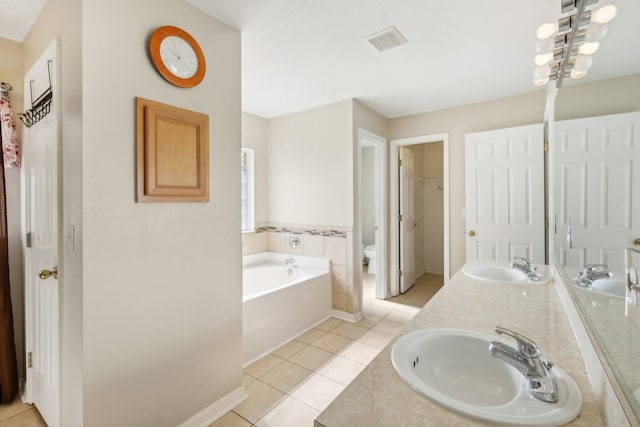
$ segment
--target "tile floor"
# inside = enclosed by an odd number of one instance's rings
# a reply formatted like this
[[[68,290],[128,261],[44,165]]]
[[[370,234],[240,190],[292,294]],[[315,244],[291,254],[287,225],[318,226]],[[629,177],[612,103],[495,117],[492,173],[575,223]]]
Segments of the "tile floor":
[[[46,424],[40,415],[37,409],[32,405],[23,403],[18,396],[13,403],[9,404],[0,405],[0,427],[46,427]]]
[[[420,277],[414,286],[404,294],[384,300],[375,300],[375,277],[366,273],[363,282],[363,319],[355,324],[331,318],[281,347],[269,355],[245,368],[243,379],[248,398],[209,427],[313,427],[313,421],[329,404],[400,331],[403,325],[413,317],[443,285],[443,276],[427,274]]]
[[[313,421],[330,403],[399,332],[403,325],[409,321],[443,285],[443,277],[426,273],[404,294],[384,300],[375,300],[375,277],[366,273],[363,282],[363,319],[355,324],[331,318],[279,348],[272,353],[244,369],[243,381],[248,398],[209,427],[313,427]],[[34,405],[23,404],[18,397],[12,404],[0,405],[0,427],[47,427]]]

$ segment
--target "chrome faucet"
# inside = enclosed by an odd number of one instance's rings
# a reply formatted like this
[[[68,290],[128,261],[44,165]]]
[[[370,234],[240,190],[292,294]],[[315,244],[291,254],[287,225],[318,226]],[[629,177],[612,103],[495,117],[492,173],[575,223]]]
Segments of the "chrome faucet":
[[[513,263],[511,261],[511,267],[521,271],[526,274],[527,278],[533,281],[537,281],[540,280],[540,276],[537,274],[535,265],[534,267],[530,259],[523,257],[514,257]]]
[[[582,272],[577,276],[577,282],[579,286],[588,287],[592,284],[595,280],[603,278],[611,278],[614,274],[607,270],[608,265],[602,264],[589,264],[591,265],[586,265]]]
[[[490,355],[507,363],[517,369],[527,380],[530,392],[532,396],[543,401],[552,403],[557,402],[558,398],[557,384],[554,375],[550,372],[554,363],[542,359],[539,349],[534,341],[522,335],[508,329],[500,327],[496,327],[495,332],[499,334],[505,334],[510,336],[516,340],[518,349],[516,349],[500,342],[492,341],[489,347]]]
[[[295,258],[293,257],[289,257],[285,259],[285,264],[291,264],[295,263]]]

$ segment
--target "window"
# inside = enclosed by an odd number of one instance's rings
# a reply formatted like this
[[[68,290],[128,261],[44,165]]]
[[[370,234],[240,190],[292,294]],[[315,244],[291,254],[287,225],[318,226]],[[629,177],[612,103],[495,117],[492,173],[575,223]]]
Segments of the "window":
[[[254,150],[242,148],[241,155],[241,199],[242,231],[254,231],[254,220]]]

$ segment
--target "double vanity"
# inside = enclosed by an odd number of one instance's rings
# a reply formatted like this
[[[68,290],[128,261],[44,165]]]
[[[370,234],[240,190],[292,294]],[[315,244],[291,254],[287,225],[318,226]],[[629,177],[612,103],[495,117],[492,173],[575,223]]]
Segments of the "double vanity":
[[[559,294],[566,291],[563,283],[549,279],[549,271],[543,266],[537,273],[538,278],[527,277],[526,270],[512,267],[505,263],[484,261],[467,263],[404,328],[400,335],[385,348],[315,421],[316,427],[358,426],[541,425],[604,426],[600,404],[592,391],[581,349]],[[545,377],[554,378],[554,384],[545,384]],[[520,357],[524,352],[529,358]]]

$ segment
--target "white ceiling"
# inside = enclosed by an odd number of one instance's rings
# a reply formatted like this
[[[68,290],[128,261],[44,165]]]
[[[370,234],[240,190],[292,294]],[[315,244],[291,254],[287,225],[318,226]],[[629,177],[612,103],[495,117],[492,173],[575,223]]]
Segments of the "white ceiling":
[[[560,0],[206,0],[186,0],[191,4],[242,32],[242,110],[267,118],[302,110],[352,97],[389,118],[505,97],[540,90],[532,84],[535,32],[540,24],[557,19],[560,15]],[[586,81],[640,72],[640,53],[632,41],[640,41],[640,0],[614,0],[619,9],[618,17],[611,23]],[[393,25],[408,39],[408,43],[380,54],[365,41],[364,37]]]
[[[354,97],[388,118],[473,103],[540,90],[532,84],[535,31],[541,23],[556,20],[560,15],[560,0],[208,0],[185,0],[242,33],[242,110],[262,117],[270,118]],[[591,81],[640,72],[640,0],[600,0],[600,4],[615,3],[620,11],[602,41],[589,74],[583,81]],[[21,42],[35,20],[46,0],[0,0],[0,36]],[[409,43],[383,53],[378,52],[363,38],[394,24],[407,39]],[[215,66],[215,58],[208,58],[209,66]]]

